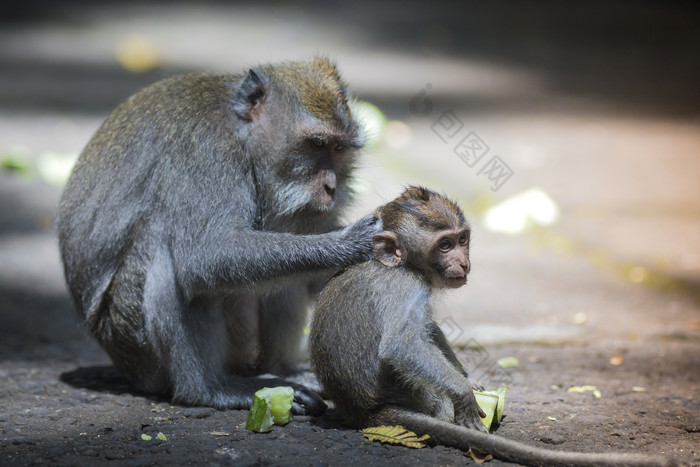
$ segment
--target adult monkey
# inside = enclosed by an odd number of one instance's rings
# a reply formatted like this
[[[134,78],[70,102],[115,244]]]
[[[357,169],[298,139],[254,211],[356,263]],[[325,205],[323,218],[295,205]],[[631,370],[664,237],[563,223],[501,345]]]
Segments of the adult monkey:
[[[256,67],[244,75],[202,74],[166,79],[141,91],[116,108],[97,131],[80,156],[60,201],[57,226],[66,279],[76,306],[91,333],[137,389],[150,393],[170,395],[173,402],[222,408],[247,408],[255,390],[266,385],[290,384],[282,379],[264,379],[257,375],[268,373],[283,374],[292,370],[305,319],[309,283],[338,269],[368,259],[372,253],[372,236],[378,232],[377,219],[370,215],[339,231],[339,217],[351,198],[348,182],[362,134],[348,107],[346,87],[334,64],[322,57],[308,62],[292,62]],[[295,386],[295,412],[318,414],[326,408],[321,398],[302,385]]]

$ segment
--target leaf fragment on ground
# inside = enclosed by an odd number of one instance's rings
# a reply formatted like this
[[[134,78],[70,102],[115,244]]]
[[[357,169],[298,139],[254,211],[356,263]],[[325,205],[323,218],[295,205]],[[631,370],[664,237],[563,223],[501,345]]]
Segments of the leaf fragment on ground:
[[[262,388],[255,393],[253,401],[246,424],[246,429],[258,432],[268,432],[273,424],[284,425],[291,420],[291,408],[294,395],[293,387],[285,386],[270,388]]]
[[[592,385],[584,385],[582,386],[574,386],[570,387],[567,391],[569,393],[583,393],[588,391],[593,392],[594,398],[600,398],[603,396],[596,386]]]
[[[505,368],[515,367],[519,365],[519,359],[515,357],[510,356],[508,357],[504,357],[497,360],[497,365],[502,368],[507,369]]]
[[[479,392],[481,391],[473,391],[478,404],[487,417],[481,419],[488,431],[494,426],[499,424],[501,420],[505,401],[506,385],[494,390]]]
[[[478,449],[474,448],[470,448],[466,455],[470,456],[477,464],[481,464],[485,462],[489,461],[493,459],[492,455]]]
[[[391,444],[400,445],[412,448],[424,448],[427,444],[427,440],[431,438],[427,435],[418,438],[415,433],[401,426],[379,426],[377,427],[371,427],[361,430],[364,437],[371,441],[378,441]]]
[[[623,358],[619,356],[612,356],[609,361],[611,365],[618,366],[622,364],[623,362]]]
[[[32,168],[31,163],[23,158],[10,155],[0,157],[0,168],[6,171],[10,172],[14,171],[25,175],[30,173]]]
[[[486,415],[486,417],[481,419],[487,430],[490,430],[495,418],[498,402],[498,395],[489,393],[473,391],[477,402],[477,403],[481,409]]]
[[[155,437],[159,440],[163,441],[167,441],[167,439],[165,435],[161,432],[158,432],[157,436]]]
[[[145,441],[149,441],[153,439],[152,438],[151,436],[144,433],[145,434],[141,434],[141,439]]]

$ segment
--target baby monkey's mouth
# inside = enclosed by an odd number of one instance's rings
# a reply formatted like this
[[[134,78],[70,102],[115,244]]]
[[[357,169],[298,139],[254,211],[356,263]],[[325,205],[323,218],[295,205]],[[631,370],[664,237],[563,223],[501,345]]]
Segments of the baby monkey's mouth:
[[[466,275],[456,276],[451,276],[445,277],[445,281],[448,286],[451,287],[459,287],[466,284],[467,282],[467,275],[465,274]]]

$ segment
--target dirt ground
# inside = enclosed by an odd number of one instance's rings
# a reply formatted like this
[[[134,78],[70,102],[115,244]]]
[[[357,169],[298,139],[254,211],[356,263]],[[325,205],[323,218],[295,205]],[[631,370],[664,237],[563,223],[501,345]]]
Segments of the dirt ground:
[[[389,120],[382,144],[369,149],[359,170],[358,203],[348,217],[357,218],[398,193],[409,182],[440,189],[461,203],[472,223],[472,271],[467,287],[445,295],[436,317],[476,381],[488,388],[508,384],[505,418],[495,434],[547,449],[589,452],[631,452],[673,456],[683,465],[700,466],[700,111],[697,6],[688,2],[588,2],[591,8],[576,10],[559,2],[466,3],[436,2],[292,4],[271,10],[250,2],[167,3],[61,2],[65,9],[30,1],[18,3],[0,21],[0,158],[23,153],[32,166],[79,152],[112,107],[142,86],[179,71],[242,70],[255,63],[326,53],[334,58],[358,97],[378,104]],[[356,431],[343,428],[332,409],[319,418],[301,417],[264,435],[244,430],[247,412],[178,406],[130,390],[103,352],[81,329],[65,288],[52,222],[61,190],[34,170],[29,176],[0,170],[0,465],[462,465],[474,462],[457,450],[440,446],[415,450],[367,441]],[[560,216],[555,223],[507,235],[488,226],[486,210],[535,187],[555,201]],[[512,169],[512,177],[496,188],[480,166],[469,166],[454,150],[457,140],[472,131]],[[142,73],[129,72],[118,60],[122,39],[135,37],[156,50],[154,68]],[[463,131],[449,141],[437,125],[447,112],[460,120]],[[417,111],[412,102],[426,88],[433,112]],[[520,365],[503,370],[495,363],[502,357],[517,357]],[[572,386],[595,385],[601,394],[567,392]]]
[[[59,190],[40,183],[25,183],[5,174],[1,176],[2,199],[26,200],[21,216],[5,205],[0,220],[7,229],[11,224],[22,240],[7,240],[0,252],[0,276],[7,285],[0,295],[0,356],[0,465],[220,465],[460,465],[473,462],[460,451],[440,446],[415,450],[367,441],[356,431],[344,428],[332,410],[319,418],[299,417],[285,427],[275,427],[271,433],[255,434],[244,429],[247,412],[179,406],[131,391],[97,344],[83,334],[63,286],[53,236],[45,221],[50,216]],[[504,419],[496,434],[537,446],[585,452],[632,452],[672,455],[686,465],[700,466],[700,346],[697,317],[690,312],[667,310],[672,322],[663,326],[657,302],[666,303],[669,293],[640,289],[594,270],[589,272],[612,288],[609,298],[591,298],[587,283],[583,289],[587,306],[597,300],[614,309],[617,299],[634,303],[607,320],[608,310],[590,311],[588,320],[619,327],[615,320],[629,321],[626,332],[599,333],[594,326],[585,330],[589,337],[567,337],[561,341],[479,345],[480,332],[465,341],[477,346],[457,353],[477,381],[488,387],[509,386]],[[559,276],[552,286],[565,287],[572,274],[586,278],[582,271],[566,271],[581,260],[551,253],[523,253],[520,258],[531,267],[537,258],[551,258]],[[463,316],[456,313],[445,330],[456,344],[464,343],[469,330]],[[487,289],[481,298],[478,268],[472,286],[476,309],[488,309],[494,298]],[[520,365],[503,370],[495,364],[500,357],[517,357]],[[566,392],[570,386],[595,385],[602,394]],[[479,265],[484,276],[499,263],[482,258]],[[565,302],[582,300],[575,289],[561,295]],[[534,267],[546,280],[546,263]],[[508,313],[507,301],[496,300],[496,305]],[[444,304],[447,309],[465,303],[461,300]],[[525,281],[518,286],[524,294],[528,288]],[[604,287],[592,284],[598,296]],[[141,434],[151,435],[152,441],[142,440]],[[670,296],[682,302],[684,294]],[[168,440],[156,440],[159,432]],[[481,317],[486,322],[500,321]]]
[[[108,464],[136,466],[155,465],[392,465],[461,465],[471,462],[460,450],[438,446],[416,450],[366,441],[359,432],[343,428],[332,409],[319,418],[296,417],[292,423],[266,434],[254,434],[244,428],[247,412],[185,407],[133,393],[102,353],[89,343],[77,342],[72,345],[48,340],[20,345],[14,350],[15,360],[2,362],[0,465],[85,465]],[[487,384],[509,382],[505,415],[497,435],[552,449],[588,452],[630,452],[673,455],[688,465],[700,465],[700,406],[698,398],[700,355],[698,344],[679,337],[664,342],[642,343],[627,341],[593,345],[547,347],[517,345],[489,349],[484,365],[491,365],[501,356],[517,356],[521,365],[481,379]],[[578,394],[566,392],[571,382],[598,386],[602,396],[596,399],[591,392]],[[609,355],[621,355],[625,362],[619,366],[610,366]],[[462,352],[459,357],[468,362],[475,354]],[[168,441],[156,440],[157,433],[163,433]],[[144,433],[153,437],[149,442],[140,438]],[[489,465],[505,464],[494,459]]]

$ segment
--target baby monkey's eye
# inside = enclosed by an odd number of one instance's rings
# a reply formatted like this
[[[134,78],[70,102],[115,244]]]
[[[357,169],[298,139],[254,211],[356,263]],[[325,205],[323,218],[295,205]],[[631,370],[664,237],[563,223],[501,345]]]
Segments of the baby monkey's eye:
[[[468,243],[469,237],[467,234],[468,233],[462,233],[459,238],[459,241],[460,245],[465,245]]]
[[[339,143],[334,147],[334,151],[337,152],[341,152],[345,150],[346,148],[346,146],[342,144]]]
[[[452,247],[452,241],[448,239],[443,239],[439,242],[438,246],[440,250],[444,252],[449,251]]]

